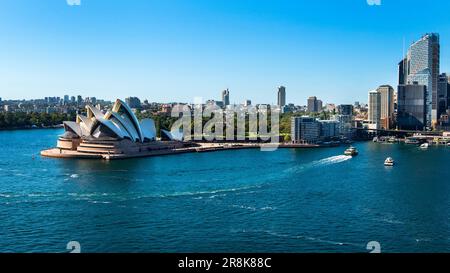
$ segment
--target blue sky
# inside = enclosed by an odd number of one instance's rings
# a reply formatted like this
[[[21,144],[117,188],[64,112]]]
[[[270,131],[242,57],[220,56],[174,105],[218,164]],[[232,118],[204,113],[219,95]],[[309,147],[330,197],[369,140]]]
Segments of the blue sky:
[[[152,101],[168,102],[175,101],[193,102],[194,97],[219,100],[221,89],[230,88],[231,102],[239,103],[249,98],[256,103],[276,103],[276,86],[284,84],[287,88],[287,102],[304,105],[308,96],[315,95],[326,102],[347,103],[367,100],[367,92],[382,84],[397,85],[397,64],[402,56],[404,39],[407,46],[426,32],[438,32],[441,36],[441,71],[450,71],[450,16],[450,0],[381,0],[381,5],[369,6],[366,0],[165,0],[81,0],[80,6],[69,6],[65,0],[3,0],[0,10],[0,95],[3,99],[38,98],[46,96],[80,95],[111,99],[135,96]]]

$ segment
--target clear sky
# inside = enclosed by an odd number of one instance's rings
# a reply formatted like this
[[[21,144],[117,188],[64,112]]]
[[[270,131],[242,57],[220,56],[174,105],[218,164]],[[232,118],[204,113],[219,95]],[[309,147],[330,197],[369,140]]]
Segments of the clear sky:
[[[441,36],[441,71],[450,71],[450,0],[381,0],[381,5],[369,5],[366,0],[122,0],[81,0],[80,5],[68,5],[79,0],[3,0],[0,9],[0,95],[3,99],[38,98],[47,96],[80,95],[109,99],[137,96],[150,101],[167,102],[181,101],[192,102],[195,97],[220,100],[220,91],[229,87],[231,102],[239,103],[249,98],[256,103],[276,103],[276,86],[283,85],[287,87],[287,102],[304,105],[308,96],[316,95],[325,102],[344,103],[367,102],[367,92],[382,84],[397,85],[397,64],[403,55],[403,40],[408,45],[426,32],[438,32]]]

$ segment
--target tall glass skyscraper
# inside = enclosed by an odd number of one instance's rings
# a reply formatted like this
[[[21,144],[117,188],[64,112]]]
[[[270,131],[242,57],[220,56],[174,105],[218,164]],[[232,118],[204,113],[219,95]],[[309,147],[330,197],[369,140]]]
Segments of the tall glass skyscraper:
[[[413,43],[409,48],[407,56],[406,72],[407,76],[407,83],[410,84],[416,83],[427,87],[426,106],[426,117],[427,122],[426,126],[430,128],[438,122],[437,109],[438,82],[440,71],[440,52],[439,35],[435,33],[429,33],[431,34],[426,34],[419,40]]]
[[[278,98],[277,105],[281,107],[286,105],[286,88],[283,86],[279,86],[278,89]]]
[[[230,105],[230,94],[229,89],[227,89],[222,91],[222,101],[224,106],[226,106]]]

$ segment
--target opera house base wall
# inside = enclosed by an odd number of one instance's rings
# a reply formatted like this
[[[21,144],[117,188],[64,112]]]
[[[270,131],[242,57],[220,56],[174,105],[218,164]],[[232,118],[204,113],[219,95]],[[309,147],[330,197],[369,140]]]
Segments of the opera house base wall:
[[[143,143],[131,141],[127,139],[121,140],[92,140],[70,139],[59,138],[56,146],[58,147],[42,151],[41,155],[46,157],[61,158],[74,158],[97,159],[121,159],[137,157],[142,157],[180,153],[186,152],[184,143],[177,141],[155,141]]]

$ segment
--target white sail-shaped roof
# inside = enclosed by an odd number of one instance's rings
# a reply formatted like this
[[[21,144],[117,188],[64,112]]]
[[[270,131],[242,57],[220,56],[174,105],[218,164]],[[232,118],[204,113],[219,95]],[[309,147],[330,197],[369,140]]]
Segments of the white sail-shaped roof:
[[[136,116],[134,114],[131,109],[126,103],[119,99],[117,99],[113,107],[112,112],[118,113],[123,112],[123,117],[125,120],[129,119],[135,128],[139,136],[139,140],[143,143],[144,138],[138,121]]]
[[[183,141],[184,136],[183,135],[183,131],[181,130],[176,130],[168,131],[163,129],[161,130],[170,140]]]
[[[85,116],[81,115],[77,115],[77,123],[79,123],[82,132],[82,136],[89,136],[93,125],[92,119],[90,119]]]
[[[111,131],[115,133],[117,137],[121,139],[129,137],[128,136],[128,134],[124,131],[117,127],[111,120],[107,120],[102,118],[98,119],[96,118],[92,127],[91,132],[91,136],[96,129],[97,129],[100,124],[105,126],[109,128]]]
[[[75,122],[71,121],[64,121],[63,124],[66,132],[67,131],[71,131],[77,135],[77,136],[82,137],[82,131],[79,124]]]
[[[81,115],[77,115],[76,122],[64,122],[64,127],[66,131],[75,134],[80,137],[91,137],[95,138],[110,137],[121,139],[126,138],[136,142],[152,141],[156,139],[156,129],[154,121],[151,119],[145,119],[139,122],[136,116],[128,105],[118,98],[113,106],[112,110],[104,113],[99,109],[90,105],[86,105],[86,116]]]
[[[143,119],[140,123],[140,125],[142,132],[144,136],[144,140],[149,140],[149,141],[157,139],[156,138],[156,131],[155,122],[151,119]]]
[[[106,119],[110,119],[113,118],[118,120],[125,129],[129,135],[130,139],[134,141],[141,141],[139,134],[135,127],[133,123],[128,117],[129,116],[123,116],[116,112],[108,112],[105,116]]]

